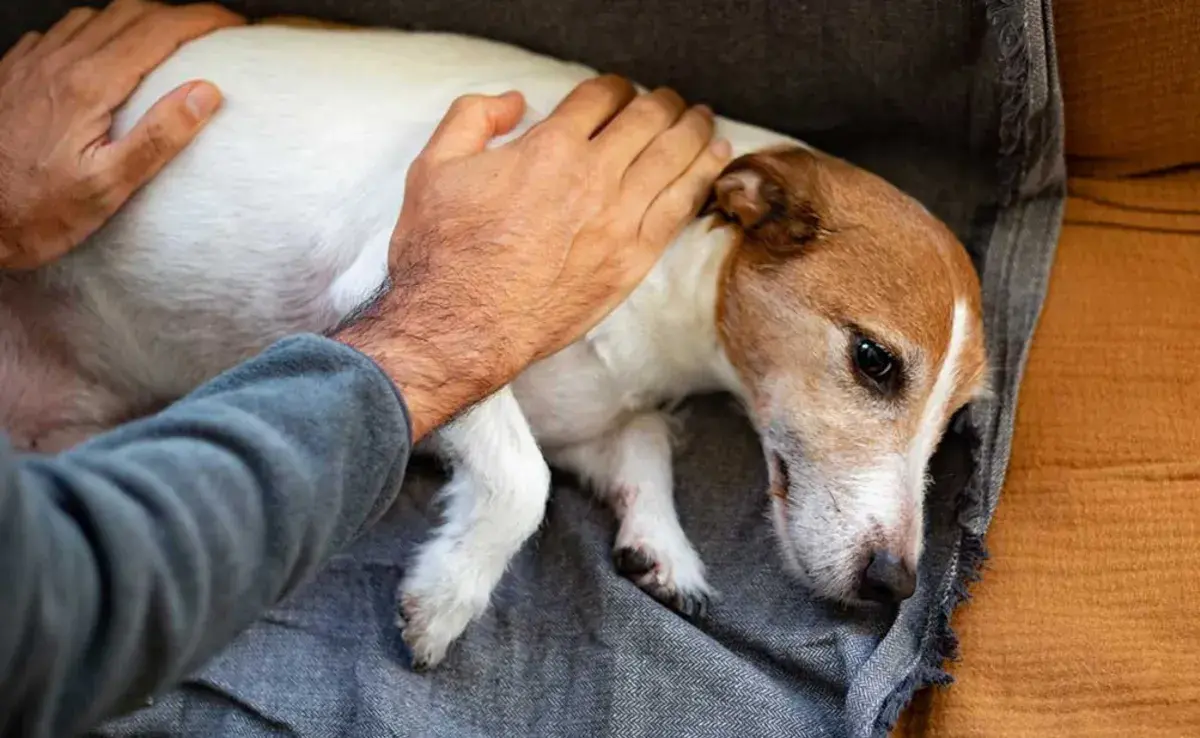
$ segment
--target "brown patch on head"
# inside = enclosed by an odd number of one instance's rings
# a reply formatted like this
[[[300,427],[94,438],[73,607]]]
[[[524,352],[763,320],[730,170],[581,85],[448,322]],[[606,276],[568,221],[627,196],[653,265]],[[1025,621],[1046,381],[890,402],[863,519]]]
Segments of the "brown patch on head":
[[[927,398],[949,346],[955,302],[961,302],[970,310],[973,329],[960,363],[958,405],[973,393],[984,368],[978,281],[965,250],[948,229],[919,204],[882,179],[837,158],[793,146],[746,155],[731,163],[715,186],[710,211],[737,227],[739,241],[724,266],[719,313],[720,331],[731,360],[753,392],[769,390],[760,384],[783,382],[785,395],[805,395],[805,414],[828,407],[828,424],[857,424],[864,432],[895,434],[897,442],[915,432],[921,414],[898,412],[901,404],[917,408]],[[901,370],[894,397],[876,396],[854,379],[852,343],[861,338],[874,342],[898,360]],[[824,449],[842,458],[854,458],[858,433],[847,433],[845,447]],[[843,332],[847,346],[840,356],[830,356],[831,332]],[[871,414],[902,422],[885,429],[867,419]],[[893,408],[870,412],[890,403]]]

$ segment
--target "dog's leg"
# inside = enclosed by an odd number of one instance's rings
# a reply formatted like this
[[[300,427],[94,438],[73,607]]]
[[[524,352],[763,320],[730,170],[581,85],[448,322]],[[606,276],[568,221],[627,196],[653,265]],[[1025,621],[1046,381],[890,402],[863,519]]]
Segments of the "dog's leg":
[[[673,479],[670,431],[666,417],[658,412],[637,415],[624,425],[600,438],[561,449],[552,456],[554,463],[581,475],[613,509],[620,523],[613,551],[613,560],[619,571],[661,602],[689,616],[703,614],[711,593],[705,578],[704,565],[680,525],[673,502]]]
[[[445,509],[442,523],[418,553],[401,586],[398,621],[417,668],[433,667],[444,658],[446,651],[472,621],[486,610],[492,593],[511,559],[543,520],[550,484],[550,472],[511,390],[505,388],[438,431],[434,448],[452,463],[452,476],[442,493]]]

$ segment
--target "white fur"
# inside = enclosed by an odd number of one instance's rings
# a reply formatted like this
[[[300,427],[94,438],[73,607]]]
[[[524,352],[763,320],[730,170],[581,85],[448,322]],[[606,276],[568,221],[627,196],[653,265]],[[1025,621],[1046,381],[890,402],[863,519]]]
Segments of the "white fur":
[[[635,415],[622,425],[597,438],[569,446],[553,454],[555,464],[574,471],[590,483],[601,497],[608,501],[621,520],[614,547],[615,552],[639,552],[655,562],[657,566],[646,572],[634,572],[630,575],[641,586],[686,612],[702,610],[711,590],[704,577],[704,565],[679,524],[673,501],[673,472],[671,464],[671,432],[667,419],[660,413],[648,412]]]
[[[834,478],[802,463],[790,470],[793,487],[804,490],[803,503],[775,501],[771,516],[780,537],[782,554],[790,567],[813,587],[831,593],[853,588],[860,531],[881,527],[896,556],[916,568],[924,540],[924,500],[928,482],[928,464],[944,431],[972,325],[970,308],[961,300],[954,302],[950,337],[927,399],[921,410],[918,429],[903,453],[881,453],[870,467],[841,470]],[[841,535],[811,527],[828,526],[833,519],[841,522]],[[814,550],[822,544],[825,550]]]
[[[64,335],[82,364],[134,404],[169,400],[289,332],[326,330],[376,290],[385,277],[387,243],[403,198],[406,169],[456,96],[519,89],[530,106],[524,129],[593,71],[500,44],[452,35],[369,30],[348,32],[254,27],[222,31],[186,46],[146,79],[114,122],[119,136],[161,95],[190,78],[207,78],[222,87],[226,106],[196,141],[91,242],[47,273],[53,283],[76,291],[78,302],[64,326]],[[515,383],[440,431],[434,447],[454,464],[445,493],[444,522],[410,567],[402,595],[406,639],[419,663],[435,664],[470,621],[482,613],[508,561],[541,521],[550,478],[538,441],[564,465],[592,479],[603,497],[622,487],[637,490],[624,512],[616,546],[648,550],[660,565],[640,582],[663,599],[707,594],[702,563],[680,528],[673,509],[670,449],[661,419],[643,412],[661,401],[708,389],[736,389],[736,380],[718,342],[714,325],[717,273],[730,242],[728,234],[697,223],[685,232],[640,289],[586,340],[532,368]],[[721,119],[717,128],[739,154],[790,139]]]
[[[789,569],[813,590],[834,599],[846,599],[845,593],[855,592],[864,557],[864,532],[874,532],[873,548],[885,549],[915,571],[924,543],[924,500],[929,481],[928,464],[944,433],[946,421],[957,407],[952,406],[955,391],[961,388],[965,356],[976,322],[967,302],[957,298],[952,307],[949,337],[945,347],[906,345],[908,354],[928,357],[940,349],[941,361],[922,361],[912,368],[916,375],[929,378],[927,397],[920,407],[916,431],[898,449],[889,441],[880,442],[870,463],[859,466],[844,464],[815,466],[767,429],[765,444],[773,486],[780,484],[781,474],[772,455],[791,460],[787,476],[791,484],[786,497],[773,497],[770,515],[783,558]],[[839,326],[829,325],[826,338],[833,363],[842,364],[846,351],[846,336]],[[766,386],[780,406],[792,376]],[[974,385],[975,395],[983,390]]]
[[[435,438],[436,451],[453,463],[452,478],[443,491],[445,499],[445,521],[434,538],[422,548],[410,568],[403,588],[401,621],[416,663],[433,664],[440,661],[451,643],[485,608],[509,561],[541,523],[550,484],[549,469],[511,391],[507,387],[441,430]]]
[[[950,338],[930,395],[922,411],[917,434],[913,439],[904,460],[906,475],[900,488],[907,495],[906,504],[914,505],[919,514],[911,517],[911,529],[902,533],[902,539],[908,542],[906,555],[910,561],[916,562],[924,536],[923,502],[928,482],[928,463],[943,435],[953,393],[957,386],[964,353],[972,327],[970,308],[960,299],[954,305]]]
[[[522,90],[530,106],[526,127],[593,71],[497,43],[451,35],[392,31],[325,31],[259,26],[221,31],[187,45],[147,78],[114,121],[119,136],[160,96],[188,79],[205,78],[221,86],[226,106],[198,139],[90,242],[41,275],[46,290],[67,289],[74,299],[57,305],[53,323],[81,374],[95,378],[77,393],[80,422],[93,423],[96,407],[144,409],[177,397],[288,333],[327,330],[378,289],[385,276],[388,241],[403,199],[406,170],[452,101],[461,94]],[[638,290],[584,340],[531,368],[508,387],[438,432],[429,447],[453,463],[442,524],[419,552],[402,586],[402,622],[417,663],[436,664],[469,622],[483,612],[510,559],[541,522],[549,484],[546,456],[587,478],[621,518],[615,548],[646,553],[655,565],[633,579],[653,595],[688,610],[709,593],[702,563],[674,515],[669,427],[655,407],[697,391],[724,389],[745,395],[717,339],[715,316],[719,267],[731,244],[728,232],[698,222],[687,228]],[[795,140],[719,118],[716,132],[732,141],[735,155]],[[815,557],[853,577],[843,551]],[[906,463],[914,471],[930,440],[922,434]],[[931,399],[929,433],[938,415]]]

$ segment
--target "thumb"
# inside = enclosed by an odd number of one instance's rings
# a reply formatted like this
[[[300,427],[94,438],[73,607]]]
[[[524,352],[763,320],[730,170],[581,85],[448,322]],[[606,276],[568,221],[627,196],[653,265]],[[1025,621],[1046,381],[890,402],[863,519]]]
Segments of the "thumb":
[[[424,149],[422,156],[428,160],[441,161],[477,153],[483,150],[492,139],[510,132],[522,119],[525,109],[525,100],[519,92],[510,91],[498,96],[466,95],[455,100]]]
[[[177,88],[156,102],[126,135],[106,146],[104,167],[112,169],[116,174],[117,199],[122,201],[147,182],[188,145],[211,118],[222,103],[221,92],[209,82],[191,82]]]

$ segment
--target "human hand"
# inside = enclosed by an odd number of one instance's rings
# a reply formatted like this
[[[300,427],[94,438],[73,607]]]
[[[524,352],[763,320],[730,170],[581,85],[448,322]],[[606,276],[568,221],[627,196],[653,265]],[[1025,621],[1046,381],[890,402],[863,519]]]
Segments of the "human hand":
[[[220,91],[207,82],[188,82],[162,98],[125,137],[114,141],[108,137],[114,111],[123,104],[143,78],[184,43],[216,29],[245,22],[241,17],[216,5],[203,4],[174,7],[138,0],[117,0],[100,12],[86,7],[73,10],[44,34],[27,33],[0,60],[0,269],[32,269],[59,258],[102,226],[134,192],[149,180],[193,139],[221,103]]]
[[[546,118],[514,141],[484,150],[491,138],[511,131],[523,117],[524,100],[517,92],[496,97],[468,96],[457,101],[409,171],[404,205],[393,238],[391,257],[393,287],[369,317],[348,327],[338,337],[375,359],[400,387],[411,412],[416,438],[510,381],[528,364],[549,355],[581,337],[614,309],[642,280],[680,229],[694,218],[731,153],[727,141],[712,142],[712,112],[699,106],[688,109],[676,93],[663,89],[637,96],[630,82],[609,75],[582,83]]]

